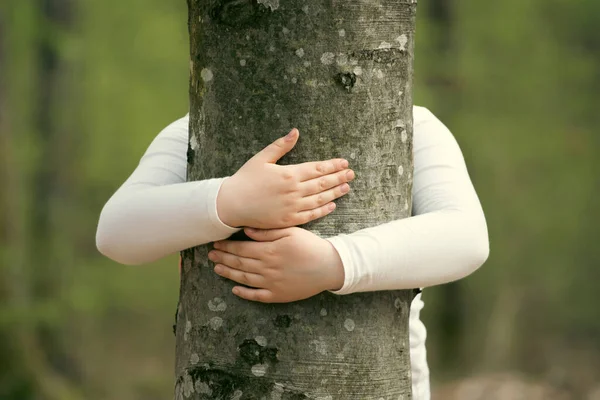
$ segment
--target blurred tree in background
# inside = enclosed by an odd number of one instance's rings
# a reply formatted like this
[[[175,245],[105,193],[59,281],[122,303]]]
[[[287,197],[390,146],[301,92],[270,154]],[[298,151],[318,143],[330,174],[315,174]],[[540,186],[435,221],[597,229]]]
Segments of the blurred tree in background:
[[[2,0],[0,4],[0,335],[0,399],[165,399],[173,395],[174,340],[171,329],[178,290],[177,256],[147,266],[123,267],[101,257],[95,249],[94,232],[101,206],[131,172],[157,131],[187,111],[188,55],[187,14],[185,1]],[[459,141],[488,219],[492,256],[480,271],[460,282],[424,290],[424,319],[429,329],[428,350],[433,382],[441,398],[490,398],[453,390],[468,376],[470,384],[501,371],[505,376],[554,388],[570,399],[586,399],[593,389],[600,393],[600,311],[597,290],[600,274],[599,171],[593,153],[599,148],[600,104],[600,2],[593,0],[507,0],[500,2],[429,0],[419,4],[415,69],[415,103],[428,107],[446,123]]]

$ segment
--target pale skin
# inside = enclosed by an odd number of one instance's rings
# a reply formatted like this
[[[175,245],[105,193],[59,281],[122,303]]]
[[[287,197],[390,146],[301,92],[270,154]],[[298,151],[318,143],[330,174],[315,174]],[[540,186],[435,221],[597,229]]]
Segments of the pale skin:
[[[334,200],[348,193],[350,189],[348,183],[355,178],[354,172],[348,168],[348,160],[337,159],[282,166],[275,163],[293,148],[299,137],[299,131],[294,127],[287,136],[278,139],[246,162],[234,175],[224,181],[217,198],[217,211],[222,221],[231,226],[244,228],[246,235],[255,241],[236,241],[224,240],[213,243],[215,250],[209,251],[209,259],[215,263],[214,271],[219,275],[245,286],[235,286],[232,290],[235,295],[247,300],[268,303],[293,302],[311,297],[323,291],[340,289],[344,282],[343,264],[338,253],[331,243],[309,231],[296,226],[329,215],[335,208]]]

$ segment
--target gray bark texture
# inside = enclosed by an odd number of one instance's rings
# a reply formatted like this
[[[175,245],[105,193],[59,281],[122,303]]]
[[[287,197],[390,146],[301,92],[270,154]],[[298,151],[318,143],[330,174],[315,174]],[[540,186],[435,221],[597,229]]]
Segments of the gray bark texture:
[[[278,163],[290,164],[341,157],[348,159],[357,176],[348,195],[336,201],[337,209],[330,215],[302,226],[324,238],[374,226],[410,215],[412,180],[412,87],[415,2],[410,0],[188,0],[190,43],[190,142],[188,150],[188,180],[198,180],[232,175],[252,156],[295,126],[300,130],[299,143]],[[340,296],[325,292],[304,301],[282,304],[260,304],[239,299],[231,293],[233,283],[217,276],[207,256],[211,244],[184,251],[180,295],[176,324],[176,399],[249,399],[394,400],[411,398],[408,320],[412,291],[381,291]],[[230,239],[249,240],[241,231]]]

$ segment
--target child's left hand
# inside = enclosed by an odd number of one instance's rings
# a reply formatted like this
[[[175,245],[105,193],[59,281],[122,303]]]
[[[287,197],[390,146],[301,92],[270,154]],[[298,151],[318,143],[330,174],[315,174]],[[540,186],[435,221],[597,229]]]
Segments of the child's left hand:
[[[279,229],[255,229],[245,228],[246,235],[255,241],[235,241],[225,240],[213,243],[216,250],[209,252],[209,259],[216,263],[215,272],[221,276],[250,287],[238,286],[233,287],[233,293],[242,298],[248,300],[269,303],[291,302],[308,298],[326,290],[336,290],[341,288],[344,282],[344,272],[342,262],[337,251],[331,243],[307,230],[296,227]]]

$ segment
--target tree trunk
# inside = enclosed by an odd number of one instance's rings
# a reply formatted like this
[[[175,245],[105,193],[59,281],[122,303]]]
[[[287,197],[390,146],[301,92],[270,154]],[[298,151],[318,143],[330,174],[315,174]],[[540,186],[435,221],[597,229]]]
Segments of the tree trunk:
[[[190,40],[190,145],[188,151],[188,180],[195,180],[232,175],[248,159],[278,137],[297,126],[302,136],[293,151],[280,160],[280,165],[340,157],[347,158],[357,175],[350,193],[338,201],[335,213],[302,226],[323,237],[347,233],[410,216],[412,179],[412,74],[415,2],[410,0],[353,1],[243,0],[188,0]],[[231,293],[232,283],[215,275],[207,255],[212,246],[207,245],[184,251],[180,298],[177,316],[176,399],[411,399],[408,327],[408,317],[412,291],[382,291],[339,296],[326,292],[303,301],[285,304],[259,304],[238,299]],[[243,233],[231,239],[249,240]]]

